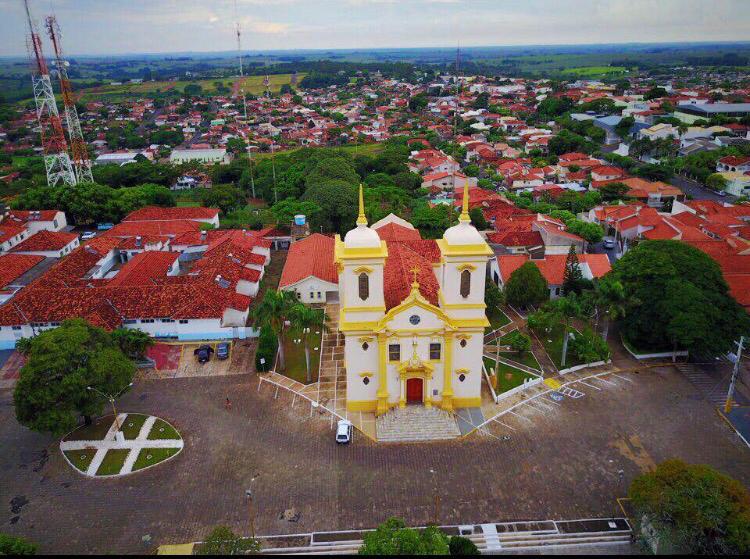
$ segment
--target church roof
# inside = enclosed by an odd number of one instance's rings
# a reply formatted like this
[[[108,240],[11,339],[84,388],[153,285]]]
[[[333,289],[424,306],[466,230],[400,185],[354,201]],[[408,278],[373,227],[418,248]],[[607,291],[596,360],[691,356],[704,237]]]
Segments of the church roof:
[[[433,270],[433,263],[439,262],[441,254],[437,243],[433,240],[416,240],[400,242],[396,241],[387,242],[388,252],[384,272],[384,295],[386,310],[390,310],[403,302],[409,294],[414,277],[412,270],[418,269],[417,276],[420,292],[427,301],[434,305],[438,305],[439,284]]]

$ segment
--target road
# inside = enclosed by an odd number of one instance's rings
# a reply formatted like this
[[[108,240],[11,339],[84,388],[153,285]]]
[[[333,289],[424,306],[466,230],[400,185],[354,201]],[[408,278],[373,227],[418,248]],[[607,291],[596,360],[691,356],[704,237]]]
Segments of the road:
[[[697,200],[712,200],[721,203],[734,203],[736,197],[729,195],[721,196],[705,187],[698,182],[680,175],[675,175],[669,182],[674,186],[678,187],[686,194]]]

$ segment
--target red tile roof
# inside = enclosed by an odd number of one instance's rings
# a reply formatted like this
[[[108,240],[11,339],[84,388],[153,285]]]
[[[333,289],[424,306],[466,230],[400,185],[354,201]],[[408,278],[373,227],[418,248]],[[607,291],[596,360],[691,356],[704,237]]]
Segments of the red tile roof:
[[[338,284],[338,275],[334,260],[334,248],[335,242],[333,238],[318,233],[314,233],[308,237],[291,244],[279,284],[280,288],[294,284],[308,277],[314,277],[333,284]]]
[[[35,266],[45,258],[39,255],[7,254],[0,256],[0,289],[5,287],[20,277]]]
[[[397,306],[409,295],[414,277],[411,271],[415,267],[419,269],[417,276],[420,292],[425,299],[434,305],[438,306],[438,299],[439,285],[432,268],[432,264],[440,261],[440,251],[435,240],[421,240],[417,241],[397,242],[387,242],[388,254],[385,265],[384,274],[384,298],[387,311]]]
[[[54,232],[46,230],[41,230],[24,240],[13,248],[12,252],[52,251],[57,251],[61,250],[78,238],[75,233],[59,232]]]
[[[533,262],[540,271],[549,285],[559,285],[563,283],[567,257],[566,253],[557,255],[546,255],[544,259],[530,259],[528,255],[500,255],[497,259],[503,282],[507,282],[512,273],[528,261]],[[579,264],[587,264],[592,274],[596,279],[605,275],[612,269],[607,254],[578,254]]]
[[[148,206],[132,212],[122,220],[123,222],[142,221],[158,221],[181,220],[203,220],[215,218],[219,213],[219,209],[214,208],[194,207],[168,207]]]
[[[155,251],[145,251],[137,254],[131,258],[108,284],[110,286],[139,286],[152,284],[154,279],[165,277],[168,271],[175,261],[179,256],[178,252]]]
[[[376,231],[381,240],[389,241],[406,241],[421,240],[421,233],[416,229],[408,228],[395,223],[388,223],[377,228]]]

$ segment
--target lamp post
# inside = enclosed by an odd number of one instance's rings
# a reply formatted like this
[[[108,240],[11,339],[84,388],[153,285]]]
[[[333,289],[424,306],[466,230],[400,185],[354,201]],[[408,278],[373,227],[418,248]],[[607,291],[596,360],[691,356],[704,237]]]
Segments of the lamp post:
[[[117,412],[115,406],[115,399],[119,397],[124,391],[133,386],[132,382],[125,387],[116,394],[114,395],[110,395],[106,394],[92,386],[86,386],[87,390],[96,392],[102,396],[110,402],[113,411],[116,428],[116,432],[120,432],[121,428],[119,421]]]
[[[252,489],[248,488],[245,492],[246,497],[248,502],[248,508],[250,524],[251,532],[251,537],[255,540],[255,514]]]

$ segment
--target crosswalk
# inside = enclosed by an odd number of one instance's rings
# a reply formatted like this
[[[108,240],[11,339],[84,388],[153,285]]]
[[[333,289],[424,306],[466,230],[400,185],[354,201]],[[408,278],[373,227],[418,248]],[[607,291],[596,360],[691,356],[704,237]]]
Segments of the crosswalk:
[[[675,366],[698,390],[706,400],[715,406],[721,406],[725,405],[729,378],[724,378],[717,380],[709,375],[701,369],[690,363],[677,363]],[[732,402],[733,408],[738,406],[737,402]]]

